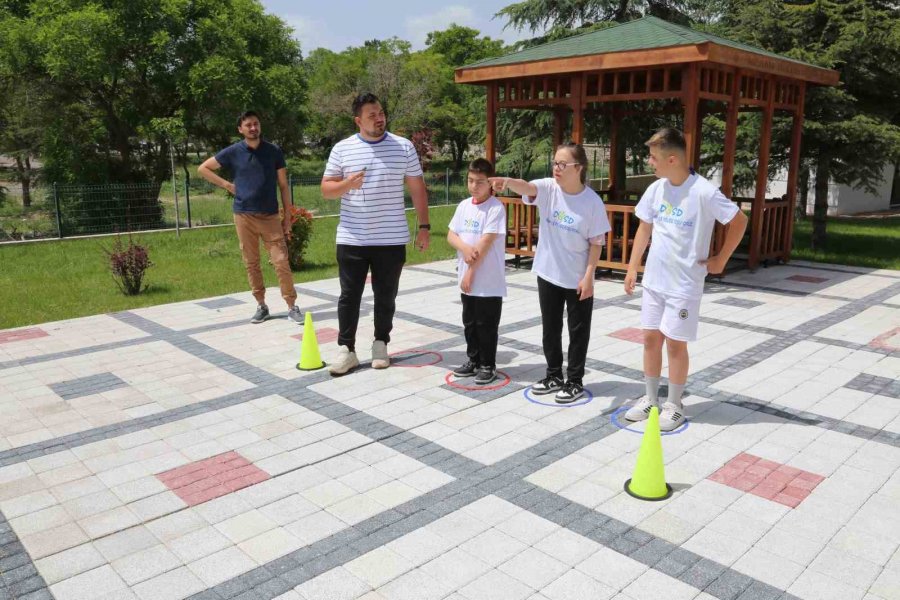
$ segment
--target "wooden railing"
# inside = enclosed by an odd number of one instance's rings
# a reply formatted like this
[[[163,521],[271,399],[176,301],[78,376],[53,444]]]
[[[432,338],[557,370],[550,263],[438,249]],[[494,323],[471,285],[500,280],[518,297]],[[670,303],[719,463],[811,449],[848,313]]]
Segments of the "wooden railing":
[[[789,248],[785,246],[788,242],[786,233],[790,225],[790,221],[793,217],[790,210],[788,201],[780,199],[767,199],[762,206],[762,224],[758,242],[759,246],[759,261],[778,260],[787,260],[789,256]],[[750,223],[753,223],[753,198],[732,198],[744,210],[750,210]],[[748,235],[750,232],[750,227],[748,227]]]
[[[635,234],[640,221],[634,217],[634,204],[606,204],[606,211],[611,227],[597,267],[625,271],[628,267]],[[535,205],[525,205],[519,197],[501,197],[507,211],[507,223],[506,252],[517,257],[533,257],[537,246],[538,236],[538,219]],[[626,200],[633,198],[636,202],[637,194],[627,193]],[[600,192],[601,197],[610,195],[606,192]],[[643,271],[643,261],[639,270]]]

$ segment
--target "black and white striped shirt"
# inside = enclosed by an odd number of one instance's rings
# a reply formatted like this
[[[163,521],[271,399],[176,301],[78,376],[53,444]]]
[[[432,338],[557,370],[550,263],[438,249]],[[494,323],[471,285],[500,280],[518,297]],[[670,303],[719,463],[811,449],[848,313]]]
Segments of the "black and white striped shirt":
[[[405,138],[386,132],[383,138],[376,142],[368,142],[357,134],[338,142],[332,150],[325,169],[325,177],[345,177],[366,168],[362,189],[351,189],[342,196],[339,221],[336,238],[337,244],[360,246],[405,245],[409,240],[409,232],[404,207],[404,179],[408,176],[422,176],[423,172],[413,144]]]

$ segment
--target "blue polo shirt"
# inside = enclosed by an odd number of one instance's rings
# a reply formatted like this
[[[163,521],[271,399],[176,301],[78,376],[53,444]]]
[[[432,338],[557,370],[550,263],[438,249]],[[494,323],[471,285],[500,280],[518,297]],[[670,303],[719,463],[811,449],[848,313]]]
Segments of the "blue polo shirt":
[[[222,150],[215,156],[215,160],[233,174],[236,191],[233,206],[233,213],[253,213],[278,214],[277,187],[277,170],[287,167],[283,153],[279,147],[262,139],[256,150],[251,148],[242,140]]]

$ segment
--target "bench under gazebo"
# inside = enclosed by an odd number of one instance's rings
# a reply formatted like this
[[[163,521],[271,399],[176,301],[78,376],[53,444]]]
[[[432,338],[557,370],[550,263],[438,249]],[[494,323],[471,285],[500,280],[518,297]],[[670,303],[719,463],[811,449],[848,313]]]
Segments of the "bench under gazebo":
[[[626,270],[633,234],[638,224],[633,216],[636,194],[625,191],[625,182],[616,176],[616,151],[623,117],[641,115],[623,103],[644,103],[648,111],[681,112],[688,153],[696,167],[700,162],[700,141],[703,115],[722,110],[726,122],[720,187],[726,196],[733,197],[733,180],[739,112],[758,111],[762,116],[754,198],[733,199],[750,207],[748,267],[755,270],[762,261],[790,260],[805,94],[808,85],[837,85],[839,73],[649,16],[634,21],[548,43],[458,68],[455,77],[457,83],[483,85],[487,88],[486,158],[495,161],[497,112],[503,109],[549,110],[554,113],[553,147],[562,142],[571,116],[570,140],[584,144],[585,118],[595,116],[609,119],[610,164],[608,188],[598,191],[605,203],[613,230],[597,267]],[[786,198],[766,199],[772,127],[776,110],[793,117]],[[507,253],[518,257],[534,255],[537,233],[535,207],[523,205],[520,198],[503,198],[508,210]],[[714,248],[720,244],[725,234],[720,227],[713,239]]]

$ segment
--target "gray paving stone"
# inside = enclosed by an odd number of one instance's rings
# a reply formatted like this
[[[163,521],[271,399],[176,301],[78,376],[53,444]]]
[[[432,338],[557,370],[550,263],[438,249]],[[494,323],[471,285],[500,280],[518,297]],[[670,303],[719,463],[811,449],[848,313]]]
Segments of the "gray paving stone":
[[[721,600],[732,600],[736,598],[753,583],[754,579],[730,569],[725,571],[703,590]]]

